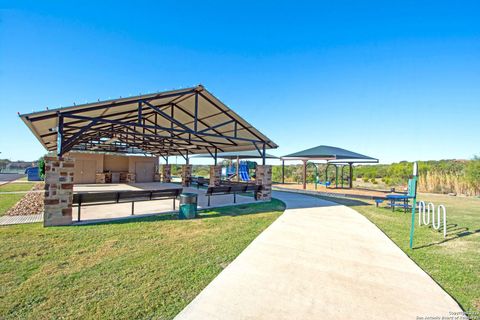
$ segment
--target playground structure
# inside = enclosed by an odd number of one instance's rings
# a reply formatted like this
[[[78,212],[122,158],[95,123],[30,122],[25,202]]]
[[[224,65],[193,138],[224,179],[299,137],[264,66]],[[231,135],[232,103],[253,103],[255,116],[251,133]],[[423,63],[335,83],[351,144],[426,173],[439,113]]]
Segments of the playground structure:
[[[229,181],[233,180],[233,179],[237,178],[237,182],[238,181],[248,182],[255,178],[255,175],[250,173],[251,170],[255,170],[256,166],[256,162],[239,160],[238,162],[229,161],[225,166],[222,171],[222,175]]]
[[[265,153],[264,158],[259,152],[252,150],[254,151],[223,152],[217,153],[217,157],[221,159],[227,160],[227,165],[222,169],[222,174],[228,181],[247,182],[251,181],[255,174],[251,174],[251,170],[255,170],[257,163],[252,161],[244,161],[247,159],[279,159],[275,156],[270,154]],[[197,155],[191,157],[193,158],[209,158],[209,155],[203,154],[205,155]]]
[[[361,163],[378,163],[378,159],[367,156],[344,149],[335,147],[321,145],[316,147],[308,149],[287,155],[280,158],[282,161],[282,184],[285,183],[284,178],[284,164],[286,160],[301,160],[303,163],[303,189],[306,189],[307,177],[307,166],[311,164],[315,165],[315,189],[317,189],[317,184],[323,185],[326,187],[330,187],[332,183],[330,181],[328,175],[328,170],[330,166],[334,166],[335,170],[335,188],[338,188],[339,182],[341,182],[341,188],[344,188],[344,171],[345,167],[349,166],[348,186],[349,190],[353,188],[353,165]],[[316,160],[322,161],[326,161],[325,177],[322,182],[318,173],[318,167],[316,163],[312,162]],[[339,181],[339,170],[341,172],[341,176]]]

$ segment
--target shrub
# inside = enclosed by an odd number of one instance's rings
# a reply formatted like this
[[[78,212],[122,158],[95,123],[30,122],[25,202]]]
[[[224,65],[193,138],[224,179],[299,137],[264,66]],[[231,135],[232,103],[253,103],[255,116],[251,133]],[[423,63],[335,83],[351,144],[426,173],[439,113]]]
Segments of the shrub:
[[[40,178],[43,180],[45,176],[45,163],[43,155],[38,161],[39,173]]]

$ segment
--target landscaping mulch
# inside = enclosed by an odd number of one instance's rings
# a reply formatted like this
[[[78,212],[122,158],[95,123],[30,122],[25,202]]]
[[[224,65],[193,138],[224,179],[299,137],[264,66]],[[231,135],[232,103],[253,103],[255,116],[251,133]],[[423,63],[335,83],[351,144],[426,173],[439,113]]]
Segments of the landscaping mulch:
[[[12,216],[25,215],[31,215],[36,214],[43,213],[44,207],[43,201],[44,201],[44,192],[38,192],[38,190],[43,190],[45,184],[39,183],[34,185],[30,191],[19,201],[10,209],[5,213]]]

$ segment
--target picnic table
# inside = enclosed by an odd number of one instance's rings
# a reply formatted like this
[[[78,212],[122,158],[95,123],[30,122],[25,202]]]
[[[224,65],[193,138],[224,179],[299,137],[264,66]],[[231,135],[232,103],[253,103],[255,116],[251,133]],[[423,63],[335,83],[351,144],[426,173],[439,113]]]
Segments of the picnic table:
[[[413,198],[413,197],[406,194],[390,194],[386,195],[386,197],[390,202],[389,206],[393,209],[391,210],[394,211],[395,207],[403,207],[405,214],[409,206],[409,200]]]

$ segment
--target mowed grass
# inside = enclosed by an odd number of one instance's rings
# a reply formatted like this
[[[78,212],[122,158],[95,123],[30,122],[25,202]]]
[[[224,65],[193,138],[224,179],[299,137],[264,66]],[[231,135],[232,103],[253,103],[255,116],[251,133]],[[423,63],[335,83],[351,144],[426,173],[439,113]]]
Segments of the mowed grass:
[[[452,296],[459,302],[464,310],[480,313],[480,198],[453,197],[442,195],[420,194],[418,199],[427,202],[432,202],[437,206],[443,203],[447,209],[447,239],[443,238],[443,233],[424,225],[418,227],[418,213],[415,220],[414,250],[409,250],[409,237],[411,221],[411,213],[404,214],[400,209],[394,212],[385,208],[376,208],[373,202],[361,200],[345,199],[322,197],[351,207],[362,214],[375,224],[384,232],[424,270]]]
[[[13,206],[25,195],[23,194],[0,194],[0,216],[2,216]],[[29,191],[36,183],[9,183],[0,186],[0,192],[8,192],[25,191]]]
[[[284,210],[284,204],[276,199],[269,203],[258,203],[233,207],[226,207],[201,213],[201,218],[192,220],[179,220],[171,216],[142,218],[109,223],[81,226],[43,228],[41,224],[0,227],[1,254],[0,260],[0,319],[44,319],[67,318],[84,319],[171,319],[181,310],[262,231],[274,221]]]
[[[28,191],[32,189],[32,188],[36,183],[27,182],[23,183],[13,183],[15,182],[6,184],[0,186],[0,192],[9,192],[24,191]]]

